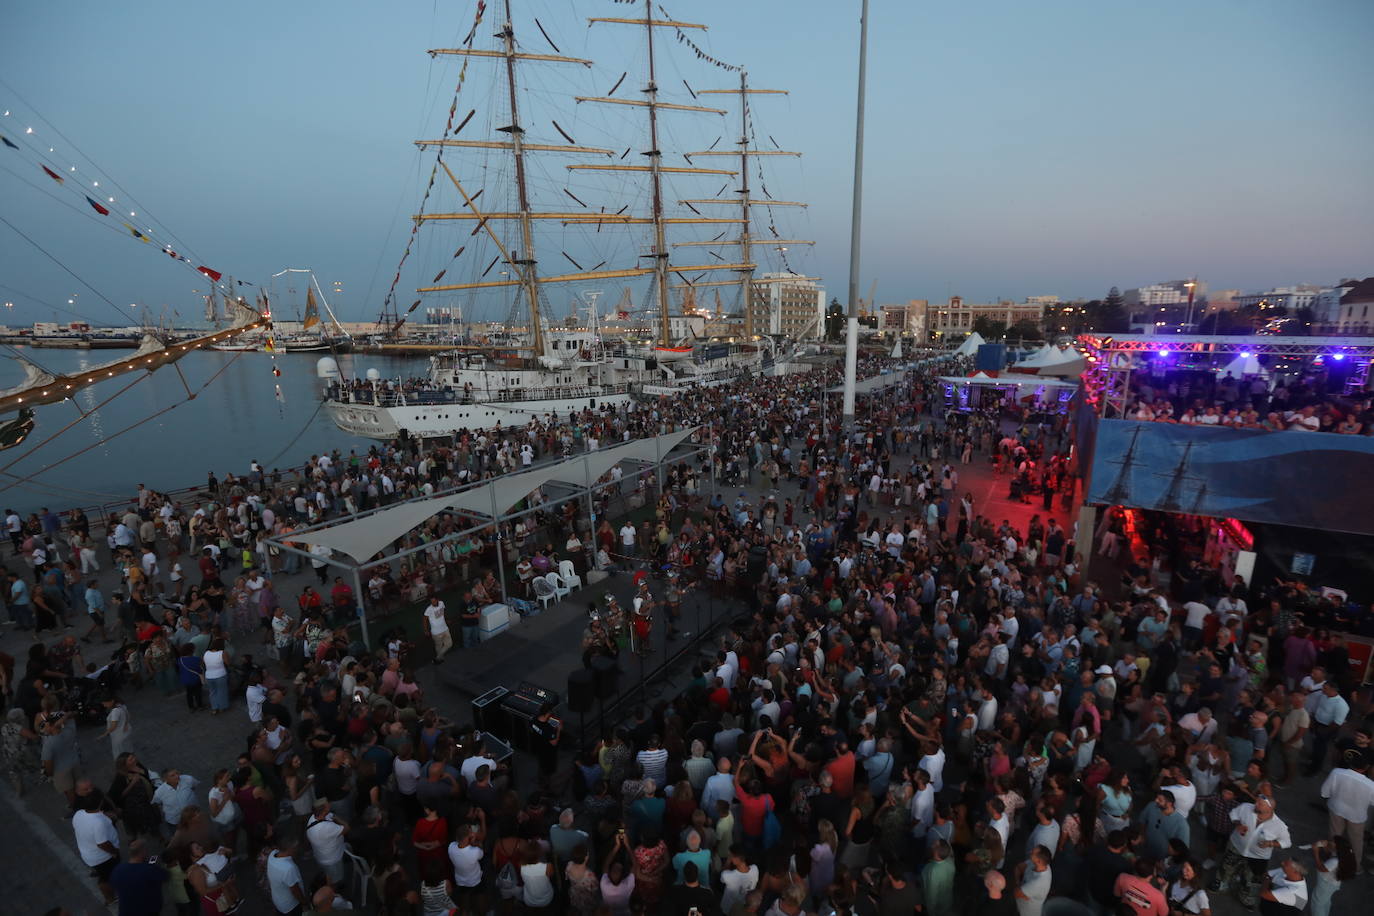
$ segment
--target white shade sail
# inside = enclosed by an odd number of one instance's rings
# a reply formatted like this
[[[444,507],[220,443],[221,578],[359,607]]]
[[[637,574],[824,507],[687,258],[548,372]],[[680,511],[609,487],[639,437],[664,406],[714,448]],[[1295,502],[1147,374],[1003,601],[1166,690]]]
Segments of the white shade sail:
[[[475,487],[445,496],[404,502],[363,517],[316,530],[287,536],[292,543],[309,546],[323,545],[363,563],[393,542],[432,517],[446,511],[456,511],[490,517],[502,514],[545,483],[555,480],[582,486],[597,479],[623,460],[642,460],[656,463],[695,432],[694,427],[652,438],[636,440],[575,457],[565,461],[497,478]]]

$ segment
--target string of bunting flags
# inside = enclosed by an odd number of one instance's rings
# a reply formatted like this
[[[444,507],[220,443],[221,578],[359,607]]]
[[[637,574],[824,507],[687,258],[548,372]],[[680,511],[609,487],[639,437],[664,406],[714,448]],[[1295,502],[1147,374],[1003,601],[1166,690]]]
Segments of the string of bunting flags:
[[[154,247],[174,261],[185,265],[207,280],[237,306],[251,308],[236,292],[236,287],[257,285],[248,281],[231,279],[226,282],[224,273],[183,253],[182,246],[168,233],[164,236],[150,226],[141,227],[130,221],[138,218],[138,211],[129,210],[126,217],[116,197],[101,187],[101,179],[93,174],[89,177],[75,165],[66,166],[65,172],[55,159],[59,154],[55,145],[43,152],[35,127],[27,126],[11,133],[0,128],[0,145],[38,168],[49,179],[63,189],[78,195],[96,216],[115,222],[135,241]],[[270,304],[265,293],[259,292],[256,311],[268,321],[262,335],[263,349],[270,357],[270,367],[274,380],[282,378],[282,370],[276,363],[277,346],[272,332]],[[285,398],[280,384],[274,381],[274,396],[284,417]],[[15,116],[9,108],[0,111],[0,126]],[[107,179],[106,184],[118,187],[116,182]],[[43,121],[41,116],[34,112],[35,120]],[[100,171],[92,164],[92,173]]]
[[[454,136],[472,119],[473,113],[469,113],[455,128],[454,123],[457,111],[458,100],[464,85],[470,58],[465,56],[461,65],[442,137]],[[403,268],[411,254],[421,223],[415,219],[383,303],[383,314],[395,301],[395,294],[401,279]],[[439,146],[419,207],[419,214],[423,215],[443,161],[444,147]],[[461,44],[470,50],[485,13],[486,5],[485,0],[477,0],[473,25]],[[402,323],[421,303],[422,299],[415,299],[401,318]],[[461,246],[452,257],[456,259],[464,250]]]
[[[739,72],[742,68],[738,65],[729,64],[714,57],[703,50],[686,34],[680,28],[675,28],[676,35],[678,42],[687,46],[694,52],[697,58],[711,64],[716,67],[728,72]],[[660,12],[669,20],[673,18],[663,6],[659,5]]]
[[[117,203],[116,198],[100,188],[100,181],[96,178],[86,179],[75,165],[68,166],[66,174],[59,172],[54,161],[45,154],[31,145],[30,138],[35,138],[35,129],[31,125],[15,135],[24,139],[24,145],[15,142],[8,133],[0,132],[0,143],[23,158],[26,153],[46,176],[58,185],[79,195],[92,211],[102,217],[115,218],[132,238],[144,244],[156,245],[162,253],[202,275],[223,288],[221,271],[197,262],[179,251],[172,241],[159,241],[151,228],[141,228],[128,221],[137,218],[137,211],[128,211],[128,218],[116,217],[112,205]],[[0,117],[8,118],[12,116],[11,110],[5,109]],[[55,147],[49,147],[49,153],[55,155]]]

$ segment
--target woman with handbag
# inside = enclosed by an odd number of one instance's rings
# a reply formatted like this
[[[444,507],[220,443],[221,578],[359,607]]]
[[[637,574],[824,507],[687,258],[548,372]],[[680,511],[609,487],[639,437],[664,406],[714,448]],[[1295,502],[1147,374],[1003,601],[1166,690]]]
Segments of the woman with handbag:
[[[1211,916],[1211,909],[1203,878],[1196,864],[1189,860],[1184,860],[1179,877],[1170,884],[1167,894],[1170,916]]]

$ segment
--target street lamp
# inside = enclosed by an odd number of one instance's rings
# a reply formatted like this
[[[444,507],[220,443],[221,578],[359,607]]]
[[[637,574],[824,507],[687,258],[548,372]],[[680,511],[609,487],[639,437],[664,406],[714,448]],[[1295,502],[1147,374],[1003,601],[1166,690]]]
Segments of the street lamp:
[[[1188,291],[1187,306],[1187,310],[1185,324],[1190,327],[1192,318],[1196,281],[1191,279],[1183,284]]]

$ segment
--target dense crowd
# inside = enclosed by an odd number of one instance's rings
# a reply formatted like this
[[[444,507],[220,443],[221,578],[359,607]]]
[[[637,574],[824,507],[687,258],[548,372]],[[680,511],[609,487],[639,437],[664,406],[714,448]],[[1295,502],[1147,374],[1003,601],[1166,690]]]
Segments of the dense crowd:
[[[1366,395],[1345,395],[1322,374],[1277,384],[1259,375],[1237,378],[1228,372],[1219,379],[1209,373],[1172,371],[1159,376],[1146,374],[1133,377],[1126,415],[1130,419],[1198,425],[1214,425],[1241,429],[1313,431],[1353,435],[1374,435],[1374,402]]]
[[[254,912],[323,913],[365,905],[384,913],[433,914],[563,910],[584,914],[1040,914],[1050,898],[1070,898],[1098,913],[1208,916],[1221,894],[1267,913],[1330,913],[1333,897],[1362,867],[1364,826],[1373,797],[1371,731],[1340,639],[1314,640],[1291,591],[1258,594],[1186,565],[1162,588],[1145,567],[1104,589],[1086,577],[1075,524],[1054,515],[1068,437],[1053,422],[1006,429],[993,418],[931,419],[934,378],[913,371],[901,387],[862,399],[858,425],[847,433],[818,403],[827,374],[747,381],[682,398],[483,435],[427,450],[412,442],[311,459],[303,487],[262,473],[212,482],[210,499],[180,524],[179,507],[141,493],[124,545],[127,588],[107,621],[50,570],[81,522],[20,536],[15,548],[33,567],[10,576],[9,610],[20,626],[41,595],[55,627],[80,610],[131,650],[123,671],[199,707],[250,721],[244,752],[212,773],[152,772],[140,759],[127,708],[109,689],[91,694],[117,764],[107,791],[78,778],[73,682],[103,679],[72,635],[34,648],[15,668],[3,747],[11,777],[32,777],[31,744],[40,745],[43,773],[70,799],[78,851],[125,914],[155,913],[162,900],[212,916],[248,902]],[[421,651],[395,631],[368,647],[328,618],[358,601],[345,583],[306,588],[284,608],[270,551],[254,552],[255,535],[441,489],[572,450],[703,423],[704,463],[675,468],[660,491],[644,477],[645,523],[588,527],[580,500],[549,511],[517,538],[444,540],[462,520],[437,518],[405,544],[434,544],[363,600],[425,603],[430,636],[468,625],[473,608],[504,597],[492,572],[492,550],[512,548],[512,565],[640,570],[649,556],[677,573],[665,583],[639,574],[634,608],[602,607],[583,639],[584,664],[634,651],[634,618],[672,617],[687,582],[733,599],[740,612],[683,690],[580,747],[547,707],[530,725],[538,780],[520,779],[478,732],[455,725],[414,680]],[[969,463],[997,460],[1046,502],[1025,526],[990,516],[959,482]],[[1284,819],[1296,781],[1319,778],[1329,806],[1330,834],[1295,837]],[[450,612],[437,594],[457,587],[464,601]],[[737,485],[705,498],[704,476]],[[182,545],[198,562],[173,580]]]

